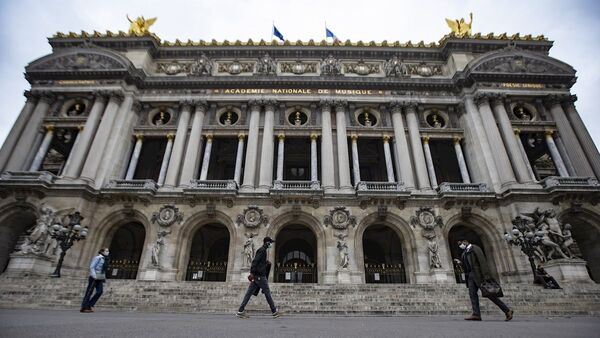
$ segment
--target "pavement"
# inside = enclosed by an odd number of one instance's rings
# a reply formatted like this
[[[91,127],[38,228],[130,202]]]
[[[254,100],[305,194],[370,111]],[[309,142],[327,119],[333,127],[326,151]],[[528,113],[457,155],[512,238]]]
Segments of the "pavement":
[[[350,337],[546,337],[600,337],[600,317],[565,317],[521,316],[517,313],[511,322],[504,322],[504,315],[500,312],[496,315],[484,317],[482,322],[465,322],[462,316],[330,316],[291,314],[275,319],[268,314],[249,313],[251,317],[247,319],[239,319],[232,314],[184,314],[102,311],[98,310],[94,313],[84,314],[74,310],[0,309],[0,337],[148,337]]]

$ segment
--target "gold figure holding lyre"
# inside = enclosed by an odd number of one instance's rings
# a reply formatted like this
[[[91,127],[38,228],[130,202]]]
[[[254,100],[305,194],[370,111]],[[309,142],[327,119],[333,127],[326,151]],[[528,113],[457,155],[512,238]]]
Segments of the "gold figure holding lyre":
[[[467,24],[464,18],[460,18],[460,20],[452,20],[447,18],[445,19],[448,25],[451,29],[454,34],[458,36],[467,36],[471,34],[471,28],[473,20],[473,16],[471,12],[470,15],[470,22],[468,23]]]
[[[154,24],[157,19],[157,18],[146,19],[142,16],[138,17],[134,20],[131,20],[127,14],[126,17],[131,24],[128,33],[131,35],[145,35],[150,33],[149,31],[149,27]]]

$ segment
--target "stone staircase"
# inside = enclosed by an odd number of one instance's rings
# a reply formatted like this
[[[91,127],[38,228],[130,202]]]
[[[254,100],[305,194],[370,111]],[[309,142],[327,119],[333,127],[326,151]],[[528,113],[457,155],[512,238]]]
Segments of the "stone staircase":
[[[416,284],[370,284],[348,285],[298,284],[282,284],[272,283],[271,287],[274,300],[279,309],[287,312],[326,315],[462,315],[471,313],[467,289],[464,285]],[[170,282],[127,280],[109,280],[105,286],[104,294],[98,304],[98,310],[173,312],[233,313],[240,304],[248,283],[234,282]],[[594,284],[565,285],[563,290],[546,290],[537,286],[521,284],[507,284],[503,286],[505,294],[504,301],[519,314],[544,315],[589,315],[600,316],[600,285]],[[51,308],[78,309],[87,281],[83,279],[66,277],[55,279],[44,277],[28,278],[0,277],[0,308]],[[268,313],[268,307],[263,295],[259,294],[259,298],[253,297],[246,310],[255,313]],[[483,314],[502,315],[489,300],[481,299]]]

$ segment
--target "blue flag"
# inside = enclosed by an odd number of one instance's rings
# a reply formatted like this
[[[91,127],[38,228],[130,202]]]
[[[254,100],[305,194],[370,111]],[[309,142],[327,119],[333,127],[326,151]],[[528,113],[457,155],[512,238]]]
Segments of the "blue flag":
[[[326,27],[326,38],[329,38],[330,37],[334,39],[335,40],[339,40],[335,34],[330,30]]]
[[[284,38],[281,32],[273,25],[273,35],[278,38],[282,41],[284,41]]]

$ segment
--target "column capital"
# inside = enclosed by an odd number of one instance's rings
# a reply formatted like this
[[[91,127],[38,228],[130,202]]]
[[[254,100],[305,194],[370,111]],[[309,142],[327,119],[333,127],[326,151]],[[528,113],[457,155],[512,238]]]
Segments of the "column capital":
[[[106,90],[96,90],[92,92],[92,97],[93,95],[94,100],[100,102],[105,103],[107,102],[110,95],[110,92]]]
[[[213,137],[213,134],[211,133],[209,133],[205,135],[206,140],[208,141],[212,141]]]
[[[346,100],[335,100],[333,104],[334,104],[336,112],[344,111],[348,104]]]
[[[196,111],[201,111],[206,112],[206,111],[208,108],[208,102],[205,100],[192,100],[192,105],[194,105]]]
[[[49,132],[53,132],[55,130],[55,126],[51,124],[48,124],[43,126],[46,131]]]
[[[474,95],[474,100],[478,107],[485,104],[489,104],[490,100],[490,99],[494,96],[489,93],[478,93]]]
[[[421,138],[423,143],[426,144],[430,143],[429,142],[430,137],[428,136],[422,136]]]
[[[329,99],[321,99],[319,102],[319,106],[320,106],[322,111],[326,110],[329,111],[331,110],[331,106],[334,104],[333,100]]]
[[[78,132],[80,132],[84,129],[84,125],[80,124],[81,125],[77,125]]]
[[[385,134],[383,134],[382,138],[384,143],[388,143],[390,141],[391,137],[389,135]]]
[[[418,104],[415,102],[407,101],[403,101],[402,103],[402,107],[405,109],[406,113],[416,113],[417,107],[418,109]]]
[[[285,134],[283,133],[279,133],[278,136],[278,140],[281,141],[285,140]]]
[[[56,99],[56,95],[53,93],[49,91],[39,91],[35,90],[37,91],[33,91],[33,94],[37,96],[40,102],[44,102],[48,104],[49,104],[53,103]]]
[[[519,135],[520,135],[521,130],[517,128],[513,129],[514,134],[518,136]]]
[[[246,135],[243,133],[239,133],[237,136],[240,141],[245,139]]]
[[[490,93],[490,97],[491,103],[495,106],[504,106],[504,104],[507,98],[507,95],[502,93]]]
[[[262,101],[260,100],[253,99],[248,102],[248,104],[250,107],[251,111],[253,111],[260,110],[260,109],[262,105]]]
[[[358,135],[354,133],[350,135],[352,142],[356,142],[358,138]]]
[[[263,100],[261,101],[265,108],[265,110],[270,110],[270,111],[274,110],[277,105],[277,101],[275,100]]]
[[[138,99],[134,99],[133,103],[132,104],[132,111],[133,111],[137,113],[141,112],[142,108],[142,104]]]
[[[462,140],[462,137],[455,136],[454,138],[453,136],[453,144],[460,144]]]
[[[144,137],[144,135],[140,133],[137,133],[134,135],[137,141],[142,141]]]
[[[172,141],[174,139],[175,135],[171,133],[170,133],[166,135],[167,139],[170,141]]]
[[[194,103],[194,101],[190,99],[183,99],[178,102],[180,111],[186,110],[184,109],[190,110]]]
[[[25,90],[23,94],[27,99],[29,102],[30,100],[32,101],[38,98],[36,94],[29,90]]]
[[[555,130],[551,129],[546,129],[544,132],[545,136],[553,136],[553,135],[555,132]]]
[[[545,97],[544,96],[543,102],[545,105],[551,108],[552,106],[559,105],[569,96],[567,95],[560,95],[552,94]]]
[[[310,139],[313,140],[317,140],[318,138],[318,134],[314,133],[313,132],[310,136]]]
[[[117,104],[121,104],[124,99],[124,94],[122,91],[116,90],[112,90],[114,91],[108,91],[107,93],[110,98],[110,100],[116,101]]]
[[[565,107],[566,108],[574,108],[574,105],[578,98],[577,99],[577,95],[567,95],[564,97],[563,104]]]

